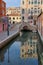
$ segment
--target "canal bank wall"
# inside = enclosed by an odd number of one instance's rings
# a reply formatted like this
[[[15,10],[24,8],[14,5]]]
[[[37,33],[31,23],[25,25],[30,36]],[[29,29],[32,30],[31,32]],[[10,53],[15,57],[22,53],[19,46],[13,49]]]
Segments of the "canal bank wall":
[[[43,45],[43,37],[42,37],[40,32],[38,30],[38,34],[41,42]]]
[[[41,54],[39,50],[39,46],[37,50],[38,52],[38,62],[39,60],[38,65],[43,65],[43,56],[42,58]]]
[[[38,36],[39,36],[40,44],[38,44],[38,58],[39,58],[39,65],[43,65],[43,57],[42,54],[43,54],[42,49],[43,49],[43,39],[39,31],[38,31]],[[40,48],[41,45],[41,48]],[[42,49],[41,49],[42,48]]]
[[[42,65],[41,57],[40,56],[39,45],[37,45],[37,49],[38,57],[38,65]]]
[[[0,42],[0,49],[1,49],[6,45],[13,39],[17,37],[19,35],[19,31],[15,33],[12,33],[14,34],[7,36],[9,37],[5,37],[7,38],[3,40]]]

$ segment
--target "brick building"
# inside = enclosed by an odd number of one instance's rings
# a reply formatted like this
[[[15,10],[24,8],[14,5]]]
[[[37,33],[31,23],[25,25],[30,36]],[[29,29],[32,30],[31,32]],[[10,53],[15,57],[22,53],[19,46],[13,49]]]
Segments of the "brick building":
[[[3,22],[2,17],[6,16],[6,3],[2,0],[0,0],[0,31],[6,30],[7,25],[6,22]]]
[[[6,15],[6,3],[2,0],[0,0],[0,17],[2,17]]]

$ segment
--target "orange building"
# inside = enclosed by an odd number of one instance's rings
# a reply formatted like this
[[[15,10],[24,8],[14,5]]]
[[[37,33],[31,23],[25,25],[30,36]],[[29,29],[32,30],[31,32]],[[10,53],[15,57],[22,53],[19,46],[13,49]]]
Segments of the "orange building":
[[[2,17],[6,15],[6,3],[2,0],[0,0],[0,17]]]

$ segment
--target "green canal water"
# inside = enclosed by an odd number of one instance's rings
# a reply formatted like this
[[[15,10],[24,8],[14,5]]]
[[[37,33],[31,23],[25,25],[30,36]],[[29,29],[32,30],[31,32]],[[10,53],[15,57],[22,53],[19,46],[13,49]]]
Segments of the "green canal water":
[[[17,38],[12,40],[12,41],[8,43],[8,45],[3,48],[0,52],[0,65],[38,65],[38,61],[37,48],[38,41],[38,37],[37,33],[27,32],[20,32],[20,34]]]

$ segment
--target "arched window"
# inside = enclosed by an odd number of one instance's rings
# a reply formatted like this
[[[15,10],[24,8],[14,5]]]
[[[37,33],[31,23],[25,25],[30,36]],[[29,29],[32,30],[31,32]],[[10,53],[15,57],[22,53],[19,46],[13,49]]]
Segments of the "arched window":
[[[25,12],[24,8],[23,10],[22,8],[22,14],[26,13]]]

